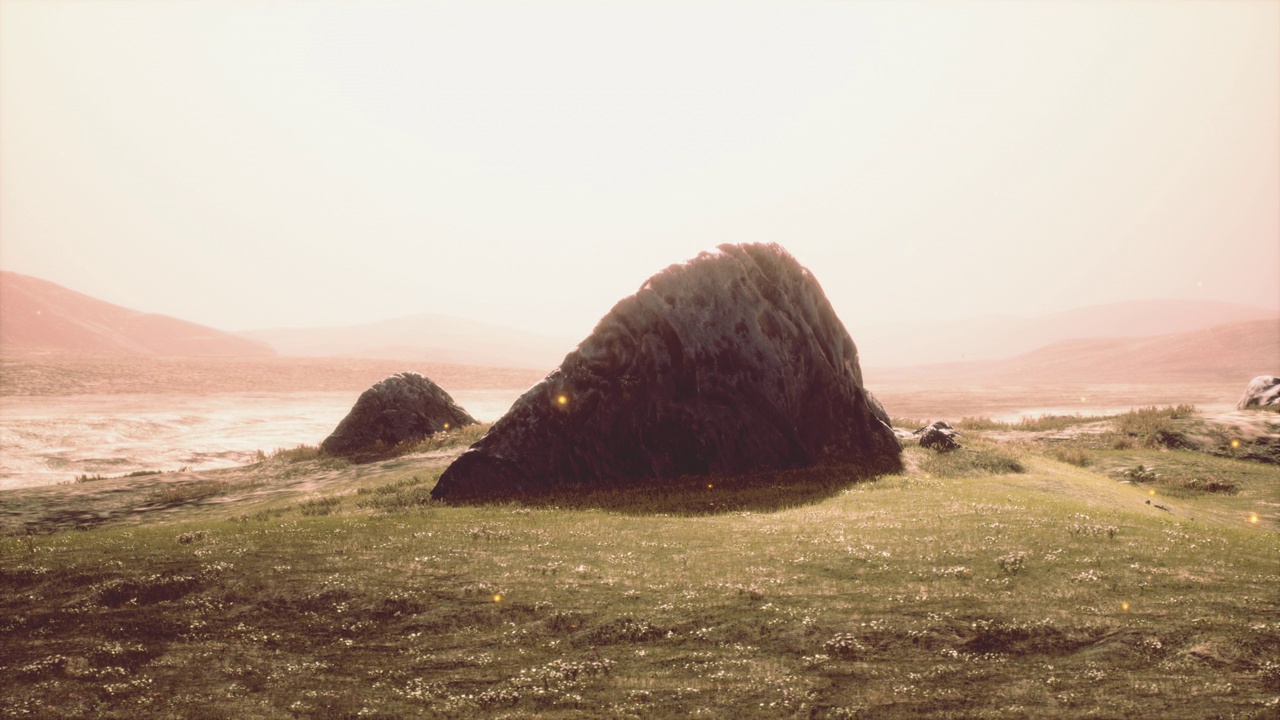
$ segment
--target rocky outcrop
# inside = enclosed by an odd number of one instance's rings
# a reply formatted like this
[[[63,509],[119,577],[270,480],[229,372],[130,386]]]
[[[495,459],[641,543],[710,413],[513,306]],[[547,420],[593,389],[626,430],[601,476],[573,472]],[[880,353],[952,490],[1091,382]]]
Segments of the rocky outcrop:
[[[1280,376],[1257,376],[1252,380],[1237,405],[1237,409],[1243,410],[1253,407],[1261,407],[1280,406]]]
[[[883,409],[863,386],[856,347],[813,276],[777,244],[725,245],[685,263],[670,266],[647,281],[636,294],[620,301],[558,369],[526,393],[488,433],[445,470],[432,494],[447,500],[519,497],[555,489],[628,485],[709,473],[732,474],[806,466],[825,461],[857,463],[875,472],[899,469],[901,448]]]
[[[960,433],[947,423],[942,421],[938,421],[915,430],[913,434],[918,440],[921,447],[941,452],[951,451],[962,447],[956,438]]]
[[[410,371],[386,378],[362,393],[350,412],[321,445],[322,450],[334,455],[349,456],[389,449],[402,442],[418,440],[440,431],[475,423],[474,419],[442,389],[424,376]]]

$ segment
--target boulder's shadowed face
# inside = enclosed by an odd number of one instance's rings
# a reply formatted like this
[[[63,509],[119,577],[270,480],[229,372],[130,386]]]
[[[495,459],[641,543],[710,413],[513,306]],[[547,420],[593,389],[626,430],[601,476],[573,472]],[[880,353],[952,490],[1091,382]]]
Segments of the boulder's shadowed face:
[[[881,408],[863,388],[856,348],[813,276],[777,245],[727,245],[656,274],[634,295],[620,301],[558,369],[524,395],[490,432],[446,470],[432,495],[445,499],[510,497],[573,484],[631,485],[647,479],[800,467],[826,460],[863,463],[887,469],[897,467],[901,448]]]

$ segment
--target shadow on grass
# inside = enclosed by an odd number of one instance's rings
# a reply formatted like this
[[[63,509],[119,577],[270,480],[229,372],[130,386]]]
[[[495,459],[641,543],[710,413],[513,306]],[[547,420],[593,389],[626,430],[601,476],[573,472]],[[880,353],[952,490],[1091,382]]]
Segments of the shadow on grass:
[[[720,475],[688,476],[667,480],[647,480],[642,484],[620,487],[560,486],[538,494],[513,497],[449,501],[448,505],[477,506],[508,502],[535,508],[578,509],[597,509],[633,515],[665,514],[687,516],[710,515],[747,511],[775,511],[821,502],[856,484],[903,471],[898,458],[875,465],[832,463],[803,468],[768,471],[729,476]]]
[[[311,455],[299,459],[327,458],[345,461],[358,465],[380,462],[408,455],[446,450],[463,450],[478,441],[491,427],[493,423],[475,423],[419,438],[408,440],[392,445],[379,441],[370,446],[354,451],[332,454],[316,447],[300,446],[297,451],[312,451]],[[294,451],[276,451],[275,455]]]

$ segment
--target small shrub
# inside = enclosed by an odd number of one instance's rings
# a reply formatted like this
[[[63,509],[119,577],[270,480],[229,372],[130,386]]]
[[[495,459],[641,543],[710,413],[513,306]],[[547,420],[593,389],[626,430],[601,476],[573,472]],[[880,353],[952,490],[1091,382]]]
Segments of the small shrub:
[[[1003,572],[1012,575],[1019,573],[1024,568],[1026,559],[1028,555],[1025,551],[1017,551],[1000,557],[995,560],[997,564]]]
[[[204,531],[194,531],[192,532],[184,532],[177,536],[177,542],[180,544],[190,544],[204,540],[208,534]]]
[[[1062,415],[1054,415],[1050,414],[1037,417],[1023,416],[1015,423],[996,421],[986,417],[964,417],[955,424],[957,428],[968,430],[1013,430],[1029,432],[1038,432],[1064,429],[1071,426],[1103,420],[1104,416]]]
[[[432,504],[436,501],[430,496],[430,488],[423,477],[416,476],[373,488],[361,488],[356,491],[359,498],[356,503],[358,508],[388,512]]]
[[[985,474],[1000,474],[1023,473],[1026,469],[1020,458],[1002,447],[979,447],[977,448],[963,448],[947,453],[930,454],[921,464],[921,468],[928,473],[943,477],[960,477]]]
[[[986,417],[969,417],[965,416],[955,423],[955,427],[966,430],[989,430],[1002,429],[1007,430],[1012,428],[1011,424],[1004,422],[998,422]]]
[[[1137,408],[1116,418],[1116,430],[1123,436],[1131,438],[1140,446],[1150,448],[1166,447],[1171,448],[1183,447],[1188,445],[1184,436],[1178,431],[1174,422],[1191,416],[1196,410],[1195,406],[1186,404],[1177,406]]]
[[[151,503],[162,505],[180,505],[199,501],[225,493],[229,486],[226,482],[199,480],[191,482],[173,482],[151,493],[148,498]]]
[[[179,599],[201,588],[203,584],[199,577],[170,573],[163,573],[136,579],[125,579],[113,581],[100,588],[97,594],[98,603],[106,607],[116,607],[129,603],[147,605]]]
[[[606,623],[591,630],[586,636],[585,640],[593,645],[607,645],[625,643],[636,643],[662,639],[666,634],[668,630],[653,625],[646,620],[623,617]]]
[[[1118,526],[1105,526],[1089,524],[1074,523],[1066,527],[1072,536],[1100,536],[1105,534],[1110,539],[1114,539],[1118,533]]]
[[[341,498],[330,496],[331,497],[313,498],[302,502],[299,506],[299,510],[303,516],[321,516],[328,515],[335,511],[342,502]]]
[[[1238,483],[1232,480],[1215,475],[1186,477],[1166,476],[1160,477],[1157,483],[1163,494],[1174,497],[1193,497],[1206,494],[1234,494],[1240,491]]]
[[[1128,468],[1120,470],[1120,475],[1135,482],[1153,482],[1161,478],[1160,474],[1156,473],[1154,467],[1148,468],[1141,464],[1133,468]]]
[[[1074,415],[1043,415],[1036,418],[1022,417],[1016,429],[1028,431],[1040,431],[1059,430],[1076,425],[1095,422],[1106,419],[1104,416],[1085,416],[1078,414]]]
[[[324,454],[320,447],[301,444],[292,449],[278,448],[268,457],[273,460],[278,460],[287,463],[294,463],[307,461],[317,459]]]
[[[1196,492],[1234,494],[1239,491],[1239,485],[1233,480],[1214,475],[1204,477],[1194,477],[1184,482],[1183,486],[1187,489]]]
[[[849,633],[839,633],[824,643],[824,649],[827,654],[845,660],[850,660],[859,657],[866,649],[855,636]]]
[[[1265,660],[1257,672],[1259,681],[1263,686],[1273,690],[1280,690],[1280,662],[1272,660]]]
[[[569,611],[556,611],[549,616],[545,622],[547,629],[553,633],[570,633],[576,631],[584,625],[586,617],[580,613]]]
[[[492,425],[488,423],[477,423],[439,432],[418,440],[401,443],[393,448],[391,454],[398,455],[430,452],[461,447],[468,447],[480,439]]]
[[[1087,451],[1082,448],[1073,446],[1055,447],[1051,452],[1051,456],[1060,461],[1066,463],[1080,467],[1087,467],[1093,463],[1093,457]]]

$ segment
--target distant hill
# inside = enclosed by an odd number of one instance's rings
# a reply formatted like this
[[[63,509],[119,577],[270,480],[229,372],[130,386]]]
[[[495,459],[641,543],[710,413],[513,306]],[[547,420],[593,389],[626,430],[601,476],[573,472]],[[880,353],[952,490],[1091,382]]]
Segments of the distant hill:
[[[1249,379],[1262,374],[1280,374],[1280,320],[1270,319],[1226,324],[1195,331],[1134,338],[1098,338],[1061,341],[1012,358],[996,360],[871,369],[866,372],[868,385],[874,387],[875,382],[979,383],[1013,385],[1028,383],[1111,383],[1228,382],[1239,383],[1242,391]]]
[[[365,324],[340,327],[280,328],[249,331],[238,333],[243,337],[267,343],[283,356],[352,357],[402,360],[420,362],[526,368],[549,371],[557,367],[576,345],[576,340],[550,337],[448,316],[422,314]]]
[[[0,271],[0,351],[11,353],[45,351],[160,356],[270,356],[275,352],[266,344],[197,324],[162,315],[145,313],[114,305],[68,289],[51,282],[12,272]]]
[[[1142,337],[1190,332],[1233,323],[1266,320],[1280,322],[1280,313],[1273,309],[1204,300],[1142,300],[1091,306],[1062,312],[1030,317],[1008,315],[956,320],[940,316],[938,320],[855,325],[850,325],[849,330],[858,348],[863,367],[893,367],[1010,358],[1065,340]],[[940,315],[946,312],[945,302],[939,304]]]

